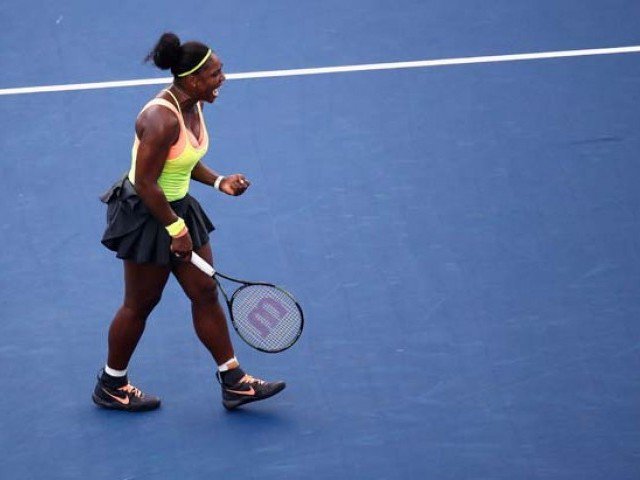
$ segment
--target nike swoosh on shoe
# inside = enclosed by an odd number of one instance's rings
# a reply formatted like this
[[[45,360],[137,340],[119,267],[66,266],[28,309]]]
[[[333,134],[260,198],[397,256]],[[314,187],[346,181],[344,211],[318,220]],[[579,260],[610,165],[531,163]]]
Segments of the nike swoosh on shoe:
[[[256,392],[255,391],[253,387],[249,387],[251,388],[248,390],[240,391],[228,389],[226,389],[227,391],[228,392],[237,394],[242,395],[250,396],[254,396]]]
[[[105,390],[106,389],[102,388],[102,391],[120,403],[124,405],[128,405],[130,402],[130,400],[128,396],[126,396],[123,398],[113,395]]]

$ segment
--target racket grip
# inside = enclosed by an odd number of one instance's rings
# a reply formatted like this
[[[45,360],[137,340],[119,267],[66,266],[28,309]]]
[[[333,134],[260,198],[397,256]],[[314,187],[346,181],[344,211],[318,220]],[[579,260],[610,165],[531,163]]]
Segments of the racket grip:
[[[212,276],[215,274],[214,268],[210,265],[201,257],[193,251],[191,253],[191,263],[207,275]]]

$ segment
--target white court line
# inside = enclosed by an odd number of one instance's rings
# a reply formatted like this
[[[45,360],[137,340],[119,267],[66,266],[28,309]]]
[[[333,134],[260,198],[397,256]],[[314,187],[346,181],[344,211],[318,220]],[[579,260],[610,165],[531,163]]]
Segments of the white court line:
[[[469,64],[505,62],[531,60],[587,56],[633,53],[640,53],[640,45],[623,47],[543,52],[519,54],[468,57],[402,62],[368,64],[298,69],[250,72],[226,74],[226,78],[230,80],[324,74],[364,71],[398,69],[432,67]],[[97,89],[127,87],[158,84],[166,84],[172,82],[172,77],[159,78],[74,84],[12,88],[0,89],[0,95],[8,95]]]

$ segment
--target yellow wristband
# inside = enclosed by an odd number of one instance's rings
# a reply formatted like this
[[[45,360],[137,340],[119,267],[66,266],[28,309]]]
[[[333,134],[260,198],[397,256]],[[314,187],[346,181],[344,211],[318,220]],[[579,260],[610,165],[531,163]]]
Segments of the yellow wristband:
[[[184,220],[178,216],[178,220],[177,220],[173,223],[165,227],[168,233],[171,237],[174,237],[181,233],[183,229],[184,229],[186,225]]]
[[[188,229],[185,224],[185,227],[176,235],[172,237],[175,238],[180,238],[184,236],[188,233],[189,230]]]

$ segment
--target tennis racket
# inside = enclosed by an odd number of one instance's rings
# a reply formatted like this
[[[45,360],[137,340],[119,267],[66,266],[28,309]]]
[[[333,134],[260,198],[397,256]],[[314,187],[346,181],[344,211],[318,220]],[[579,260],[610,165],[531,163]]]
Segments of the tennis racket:
[[[269,283],[259,282],[251,282],[233,278],[218,272],[201,257],[192,251],[191,256],[191,262],[204,273],[214,278],[224,296],[228,309],[232,325],[241,338],[250,346],[260,351],[270,353],[278,353],[291,347],[301,336],[304,323],[303,312],[301,307],[292,295],[281,288]],[[219,277],[240,285],[233,293],[230,299],[220,282]]]

